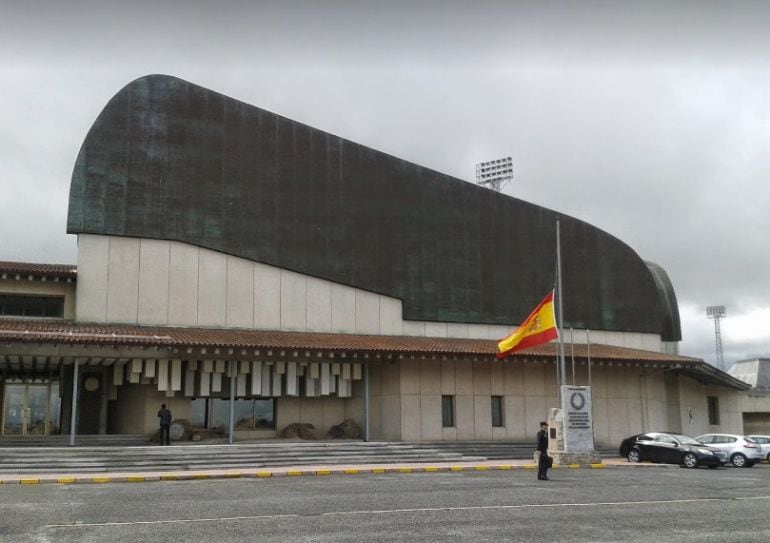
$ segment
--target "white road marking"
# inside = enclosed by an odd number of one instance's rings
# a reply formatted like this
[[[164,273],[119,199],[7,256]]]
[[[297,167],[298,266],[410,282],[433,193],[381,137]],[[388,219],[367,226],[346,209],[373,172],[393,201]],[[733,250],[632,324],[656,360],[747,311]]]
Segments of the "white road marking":
[[[770,499],[770,495],[766,496],[723,498],[705,498],[611,502],[558,503],[552,504],[531,504],[447,507],[369,510],[337,511],[303,515],[299,514],[284,514],[226,517],[217,517],[194,519],[181,519],[117,522],[89,523],[77,522],[69,524],[57,524],[47,525],[46,528],[74,528],[120,526],[174,524],[210,522],[221,522],[251,520],[294,519],[304,517],[333,516],[366,515],[399,514],[410,513],[488,510],[507,510],[545,508],[607,507],[651,505],[686,503],[720,502],[738,500],[765,500]]]

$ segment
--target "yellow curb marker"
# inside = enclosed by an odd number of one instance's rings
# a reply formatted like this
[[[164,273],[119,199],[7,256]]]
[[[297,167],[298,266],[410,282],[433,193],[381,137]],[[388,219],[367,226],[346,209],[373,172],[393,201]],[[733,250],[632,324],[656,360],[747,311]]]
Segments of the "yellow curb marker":
[[[436,467],[426,467],[422,470],[425,472],[438,472],[440,468]]]
[[[330,475],[332,471],[328,470],[318,470],[314,473],[317,475],[321,476]]]
[[[301,471],[287,471],[286,474],[288,476],[300,476],[304,473]]]
[[[603,464],[599,463],[593,463],[589,465],[591,466],[590,467],[594,469],[603,469],[607,467]]]
[[[529,470],[533,470],[537,468],[538,467],[534,464],[527,464],[523,466],[525,470],[526,469]],[[555,465],[554,467],[556,467]]]
[[[241,478],[243,474],[239,473],[226,473],[225,476],[225,478]]]
[[[145,477],[141,476],[130,476],[126,478],[127,482],[144,482],[146,481]]]
[[[174,481],[178,480],[178,476],[172,475],[164,475],[160,477],[160,480],[165,481]]]
[[[568,468],[573,469],[578,469],[582,466],[579,464],[570,464],[569,463]]]
[[[271,477],[272,475],[272,473],[267,471],[260,471],[255,473],[255,476],[260,478]]]
[[[20,479],[19,482],[20,484],[25,485],[35,484],[39,484],[40,480],[38,479]]]
[[[192,478],[198,480],[202,480],[209,479],[211,475],[207,474],[194,474],[193,473]]]
[[[373,468],[372,471],[372,473],[376,473],[380,474],[381,473],[385,473],[385,468]]]
[[[360,470],[356,469],[347,469],[343,470],[343,473],[348,474],[357,474],[361,473]]]
[[[475,466],[475,470],[480,471],[485,471],[489,469],[487,466]]]
[[[72,484],[76,482],[76,478],[72,477],[67,477],[65,478],[59,478],[57,479],[57,483],[64,484]]]
[[[513,466],[511,465],[500,465],[496,467],[496,469],[501,470],[509,470],[513,469]]]
[[[110,477],[93,477],[92,479],[91,477],[91,482],[96,483],[108,483],[112,482],[112,478]]]
[[[399,468],[398,472],[403,473],[411,473],[414,471],[413,468]]]
[[[451,466],[450,469],[450,471],[456,472],[463,471],[464,468],[461,466]]]

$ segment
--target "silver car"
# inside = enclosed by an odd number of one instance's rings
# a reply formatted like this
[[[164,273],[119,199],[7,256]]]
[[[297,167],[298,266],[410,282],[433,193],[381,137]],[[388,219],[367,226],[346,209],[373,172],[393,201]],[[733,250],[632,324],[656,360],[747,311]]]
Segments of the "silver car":
[[[762,461],[764,457],[761,446],[752,439],[746,436],[731,434],[706,434],[694,438],[699,442],[719,449],[725,452],[730,463],[736,467],[751,467],[756,463]]]
[[[762,450],[763,455],[766,460],[770,461],[770,436],[766,435],[750,435],[746,436],[752,439],[760,445]]]

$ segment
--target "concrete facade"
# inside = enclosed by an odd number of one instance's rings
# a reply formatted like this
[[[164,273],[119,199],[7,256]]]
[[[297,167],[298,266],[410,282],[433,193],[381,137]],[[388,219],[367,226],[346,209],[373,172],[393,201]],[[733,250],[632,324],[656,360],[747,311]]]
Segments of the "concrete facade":
[[[403,319],[400,300],[178,242],[83,234],[78,237],[78,262],[77,321],[83,322],[256,329],[289,331],[493,339],[504,338],[519,324],[494,325],[409,321]],[[668,348],[657,334],[590,331],[590,342],[665,353]],[[574,330],[574,343],[586,343],[586,331]]]

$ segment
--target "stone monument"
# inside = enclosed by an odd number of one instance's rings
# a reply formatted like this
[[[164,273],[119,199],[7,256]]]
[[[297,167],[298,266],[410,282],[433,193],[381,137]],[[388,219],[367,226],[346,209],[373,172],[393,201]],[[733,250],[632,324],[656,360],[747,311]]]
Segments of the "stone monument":
[[[553,457],[556,464],[586,464],[601,463],[601,458],[594,446],[591,391],[589,386],[571,386],[563,385],[561,389],[562,407],[549,410],[549,455]]]

